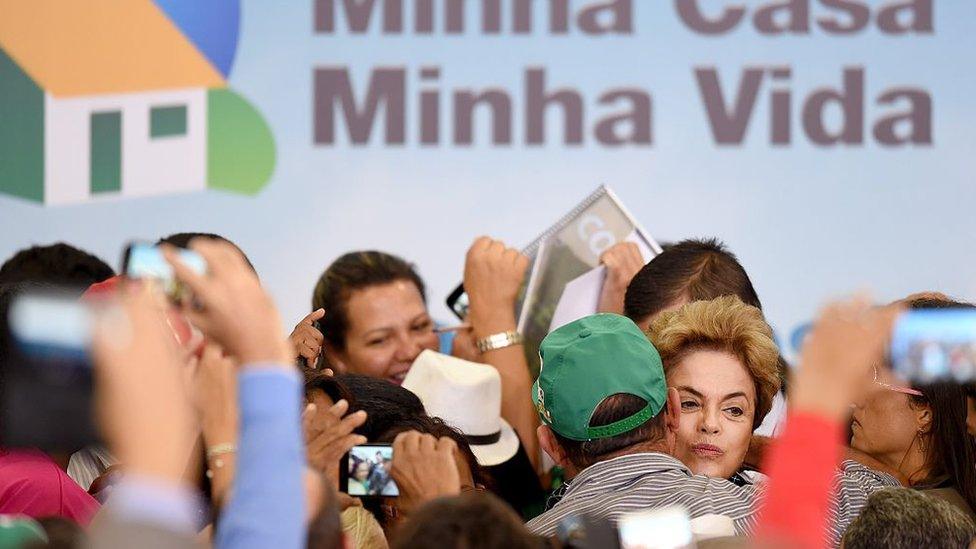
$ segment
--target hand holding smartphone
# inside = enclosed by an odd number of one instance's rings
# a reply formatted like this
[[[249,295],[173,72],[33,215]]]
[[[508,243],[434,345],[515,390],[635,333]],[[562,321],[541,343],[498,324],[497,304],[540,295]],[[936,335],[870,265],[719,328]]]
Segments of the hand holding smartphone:
[[[184,299],[187,290],[175,277],[172,268],[163,255],[161,250],[158,246],[146,243],[133,242],[126,247],[123,257],[122,271],[128,279],[154,281],[171,300],[178,303]],[[200,275],[205,274],[207,270],[207,264],[203,257],[195,251],[187,249],[179,249],[177,253],[184,263]]]
[[[890,350],[892,369],[897,376],[913,382],[928,383],[936,381],[953,381],[959,383],[968,383],[976,380],[976,309],[960,308],[956,309],[918,309],[905,312],[898,318],[893,332]]]
[[[100,439],[93,416],[93,385],[91,351],[95,313],[90,305],[79,301],[71,294],[63,294],[50,290],[26,289],[16,293],[1,315],[3,346],[6,350],[0,368],[4,379],[0,400],[3,404],[0,420],[0,445],[7,447],[33,447],[52,452],[73,452]]]
[[[399,490],[390,473],[393,459],[393,447],[389,444],[377,444],[355,445],[343,458],[340,468],[340,490],[351,496],[370,498],[371,497],[399,497]]]

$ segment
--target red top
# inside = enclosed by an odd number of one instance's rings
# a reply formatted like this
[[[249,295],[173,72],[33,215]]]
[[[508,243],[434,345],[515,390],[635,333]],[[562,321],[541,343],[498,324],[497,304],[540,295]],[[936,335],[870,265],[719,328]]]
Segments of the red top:
[[[48,456],[36,450],[21,450],[0,450],[0,514],[20,514],[35,518],[58,516],[72,520],[83,526],[87,526],[99,508],[98,502],[79,486]]]
[[[774,441],[765,459],[765,470],[769,476],[764,506],[759,520],[758,537],[774,543],[788,542],[790,547],[823,548],[827,539],[828,502],[834,476],[843,456],[841,424],[815,414],[799,413],[788,416],[784,433]]]

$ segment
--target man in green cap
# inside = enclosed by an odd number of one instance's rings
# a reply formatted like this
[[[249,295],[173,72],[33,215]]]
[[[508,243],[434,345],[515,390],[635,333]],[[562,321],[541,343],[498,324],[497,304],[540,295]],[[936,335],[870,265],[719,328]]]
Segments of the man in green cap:
[[[692,518],[713,514],[731,517],[737,534],[749,533],[753,525],[755,486],[738,486],[726,480],[696,476],[671,454],[680,406],[677,390],[667,388],[661,359],[647,338],[631,320],[616,314],[599,314],[583,318],[553,331],[541,344],[542,369],[531,393],[542,422],[538,430],[541,447],[573,478],[559,503],[526,525],[535,534],[550,536],[565,517],[584,514],[616,521],[624,513],[673,505],[682,505]]]
[[[667,388],[660,356],[639,328],[630,319],[610,313],[586,317],[553,331],[541,344],[542,367],[532,395],[542,423],[538,429],[540,445],[572,478],[559,503],[526,525],[533,533],[550,537],[565,518],[582,515],[616,522],[626,513],[680,505],[692,519],[713,514],[730,518],[736,535],[748,535],[754,530],[762,487],[752,484],[738,485],[724,479],[695,475],[672,455],[680,410],[678,390]],[[795,390],[795,411],[822,414],[822,408],[838,409],[845,415],[851,399],[836,387],[833,360],[853,353],[855,362],[862,362],[848,340],[832,341],[828,338],[819,342],[823,348],[811,353],[816,359],[800,369],[812,373]],[[832,492],[827,495],[826,543],[836,546],[845,529],[865,505],[870,494],[884,487],[899,485],[893,477],[862,468],[851,471],[847,467],[834,473]],[[822,387],[834,387],[826,394]],[[860,380],[850,384],[859,387]]]

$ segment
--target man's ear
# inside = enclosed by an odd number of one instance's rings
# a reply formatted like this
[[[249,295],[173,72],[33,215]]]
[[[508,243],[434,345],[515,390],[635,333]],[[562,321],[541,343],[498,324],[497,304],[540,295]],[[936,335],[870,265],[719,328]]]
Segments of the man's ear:
[[[674,388],[668,388],[667,394],[666,411],[666,426],[669,434],[674,434],[678,431],[680,419],[680,396],[678,390]]]
[[[570,468],[571,466],[562,447],[558,443],[552,430],[546,424],[542,424],[537,427],[537,434],[539,441],[541,447],[550,457],[555,463],[564,469]]]

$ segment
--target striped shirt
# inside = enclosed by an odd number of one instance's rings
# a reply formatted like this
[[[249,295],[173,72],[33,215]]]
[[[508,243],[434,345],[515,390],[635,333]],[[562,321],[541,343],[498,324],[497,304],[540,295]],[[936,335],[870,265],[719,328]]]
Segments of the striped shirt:
[[[618,457],[589,466],[574,478],[560,501],[550,510],[527,523],[528,529],[536,535],[553,536],[560,522],[571,516],[585,515],[597,519],[606,519],[616,522],[623,514],[673,505],[679,505],[686,509],[692,519],[710,514],[719,514],[731,518],[737,535],[749,535],[754,530],[761,503],[762,484],[738,486],[726,480],[695,475],[677,459],[662,453],[637,453]],[[847,527],[864,506],[870,494],[884,487],[899,485],[894,478],[868,469],[852,461],[844,461],[835,481],[829,543],[836,547]]]

